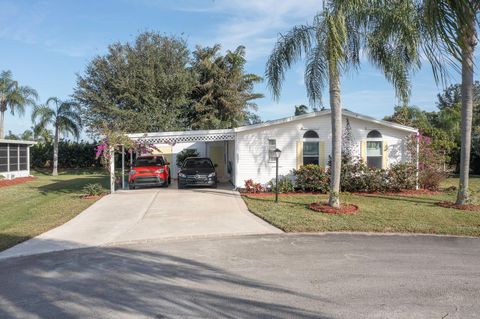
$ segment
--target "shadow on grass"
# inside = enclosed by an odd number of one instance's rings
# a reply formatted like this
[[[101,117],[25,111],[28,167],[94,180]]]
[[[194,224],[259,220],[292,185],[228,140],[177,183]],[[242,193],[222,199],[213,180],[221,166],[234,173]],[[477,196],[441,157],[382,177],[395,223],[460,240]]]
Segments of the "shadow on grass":
[[[430,206],[438,207],[434,204],[441,200],[437,198],[429,198],[414,196],[409,197],[407,196],[378,195],[374,195],[368,194],[364,195],[354,194],[352,198],[348,198],[348,202],[356,203],[354,198],[371,199],[384,200],[398,202],[409,202],[419,204],[426,204]],[[274,204],[274,197],[246,196],[248,200],[256,201],[257,202],[270,203]],[[279,199],[279,203],[284,203],[297,206],[302,206],[308,208],[309,203],[305,203],[294,201],[286,200],[286,197],[280,196]],[[311,202],[325,201],[328,199],[325,197],[319,197],[316,195],[311,195],[316,197]],[[341,198],[345,198],[345,195],[341,196]],[[296,195],[292,195],[293,198]],[[305,195],[301,195],[302,197]]]
[[[312,203],[313,202],[317,202],[320,200],[315,200],[311,202],[305,203],[293,201],[286,200],[285,197],[279,197],[279,200],[278,204],[287,204],[300,207],[308,208],[308,205]],[[253,197],[247,196],[243,196],[250,200],[258,202],[275,204],[274,197],[275,196],[251,196]],[[303,194],[302,197],[304,197]]]
[[[407,202],[424,204],[428,204],[432,206],[434,206],[436,202],[441,201],[437,198],[429,198],[414,196],[408,197],[410,196],[406,196],[376,195],[369,195],[365,196],[361,195],[356,195],[354,196],[376,199],[394,201]]]
[[[1,252],[11,247],[27,240],[32,238],[29,236],[21,236],[3,233],[0,233],[0,252]]]
[[[63,169],[59,170],[59,175],[97,175],[95,174],[101,175],[105,175],[106,173],[104,169],[98,168],[80,168],[78,169]],[[52,169],[50,168],[32,168],[32,172],[36,174],[37,175],[47,176],[51,176],[52,174]]]
[[[108,187],[108,179],[106,176],[98,175],[97,176],[83,177],[74,178],[66,180],[54,179],[51,183],[37,187],[38,191],[43,195],[52,194],[66,194],[79,193],[83,190],[81,189],[88,184],[96,183],[100,183],[104,188]]]
[[[81,249],[24,257],[0,260],[0,305],[0,318],[31,317],[50,318],[120,317],[124,316],[158,318],[289,318],[328,318],[320,313],[304,310],[294,303],[276,302],[275,299],[286,300],[297,299],[331,302],[327,299],[282,287],[281,283],[273,284],[232,273],[228,269],[191,259],[154,251],[137,250],[128,248],[116,248],[103,247]],[[257,295],[269,295],[274,294],[278,297],[268,301],[261,301]]]

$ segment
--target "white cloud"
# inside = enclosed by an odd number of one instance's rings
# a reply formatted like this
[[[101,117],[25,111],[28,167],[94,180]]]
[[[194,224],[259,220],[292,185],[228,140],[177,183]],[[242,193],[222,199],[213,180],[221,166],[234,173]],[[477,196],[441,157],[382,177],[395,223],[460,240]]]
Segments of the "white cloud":
[[[247,48],[247,56],[249,60],[254,60],[266,57],[271,51],[279,33],[287,32],[293,25],[307,23],[311,21],[314,14],[322,9],[322,1],[316,0],[287,0],[283,1],[267,0],[260,1],[256,0],[232,1],[234,0],[217,0],[205,2],[193,1],[180,2],[175,8],[177,10],[194,12],[213,13],[224,15],[225,19],[216,26],[216,31],[212,38],[206,40],[211,44],[220,43],[226,49],[233,49],[239,45],[245,45]]]

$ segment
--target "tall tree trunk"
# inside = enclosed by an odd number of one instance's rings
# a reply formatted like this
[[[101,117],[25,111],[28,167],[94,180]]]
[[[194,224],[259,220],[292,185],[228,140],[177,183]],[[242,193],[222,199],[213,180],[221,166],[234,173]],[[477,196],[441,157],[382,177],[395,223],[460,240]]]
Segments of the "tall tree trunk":
[[[58,155],[59,137],[59,130],[57,125],[55,125],[54,146],[53,155],[53,170],[52,174],[53,176],[57,176],[58,174]]]
[[[332,136],[332,151],[331,174],[329,201],[329,205],[336,208],[340,208],[340,189],[341,167],[341,155],[342,121],[342,116],[340,92],[340,82],[339,75],[335,68],[330,67],[329,73],[330,99],[331,116]]]
[[[467,38],[467,44],[462,50],[462,81],[461,88],[462,96],[461,125],[461,146],[460,169],[460,178],[456,204],[461,205],[466,204],[469,199],[469,195],[468,191],[469,183],[470,158],[471,148],[472,121],[473,105],[473,77],[474,73],[473,66],[474,50],[476,43],[476,38],[474,20],[472,19],[471,24],[465,27],[463,33]]]
[[[4,117],[5,111],[1,111],[0,114],[0,139],[3,139],[4,137]]]

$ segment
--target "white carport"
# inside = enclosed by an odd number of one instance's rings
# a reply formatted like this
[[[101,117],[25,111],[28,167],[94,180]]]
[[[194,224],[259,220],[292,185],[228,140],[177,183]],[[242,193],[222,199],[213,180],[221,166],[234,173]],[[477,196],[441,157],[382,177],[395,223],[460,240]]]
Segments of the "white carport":
[[[126,135],[134,141],[141,141],[145,144],[155,145],[156,150],[151,154],[161,154],[171,163],[170,168],[173,176],[176,176],[177,169],[176,164],[176,155],[184,149],[195,149],[202,156],[210,157],[216,166],[220,181],[230,181],[235,179],[235,142],[236,134],[233,129],[221,129],[219,130],[174,131],[170,132],[136,133]],[[122,188],[126,189],[125,180],[125,164],[122,155]],[[115,167],[115,161],[111,161],[110,172],[114,177]],[[114,184],[115,180],[111,178],[111,191],[114,192],[115,185]],[[130,158],[130,164],[133,160],[133,153]],[[126,154],[122,145],[122,154]]]

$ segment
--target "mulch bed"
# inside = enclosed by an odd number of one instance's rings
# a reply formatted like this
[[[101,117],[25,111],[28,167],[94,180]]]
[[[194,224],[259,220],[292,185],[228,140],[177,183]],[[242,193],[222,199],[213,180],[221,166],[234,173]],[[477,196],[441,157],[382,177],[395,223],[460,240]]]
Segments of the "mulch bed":
[[[97,200],[103,197],[105,195],[85,195],[87,196],[82,196],[83,199],[87,199],[88,200],[92,199]]]
[[[342,214],[351,215],[355,214],[359,211],[359,207],[357,205],[351,204],[341,204],[341,208],[334,208],[328,205],[328,203],[324,202],[318,202],[316,203],[311,203],[309,206],[310,209],[319,212],[329,214]]]
[[[255,193],[241,192],[239,193],[243,196],[260,197],[275,196],[275,193],[273,192],[263,192]],[[289,192],[287,193],[280,193],[277,195],[282,196],[288,196],[307,195],[326,195],[322,193],[306,192]]]
[[[452,202],[444,201],[440,201],[442,202],[437,202],[436,205],[441,207],[448,208],[456,209],[460,210],[469,211],[480,211],[480,205],[471,204],[459,205],[456,204]]]
[[[5,187],[19,184],[28,182],[37,179],[36,177],[20,177],[22,178],[17,178],[9,180],[8,179],[0,180],[0,187]]]

